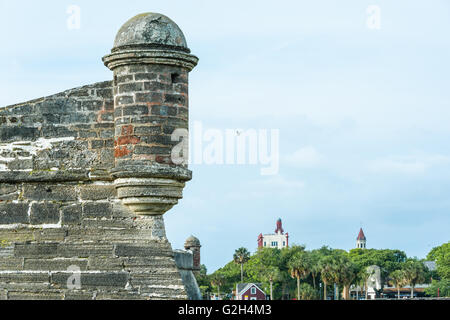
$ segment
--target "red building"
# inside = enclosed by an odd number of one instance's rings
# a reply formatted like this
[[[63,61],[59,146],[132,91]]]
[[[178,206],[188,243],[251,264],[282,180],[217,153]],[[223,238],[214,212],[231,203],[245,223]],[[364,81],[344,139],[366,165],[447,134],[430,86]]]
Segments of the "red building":
[[[259,284],[251,283],[238,283],[236,289],[236,300],[266,300],[267,298],[266,293],[260,288]]]
[[[284,230],[282,226],[282,222],[281,218],[277,220],[276,225],[275,233],[273,234],[264,234],[266,235],[260,234],[258,237],[258,248],[264,248],[262,247],[272,248],[276,248],[281,249],[289,246],[289,234],[284,232]]]

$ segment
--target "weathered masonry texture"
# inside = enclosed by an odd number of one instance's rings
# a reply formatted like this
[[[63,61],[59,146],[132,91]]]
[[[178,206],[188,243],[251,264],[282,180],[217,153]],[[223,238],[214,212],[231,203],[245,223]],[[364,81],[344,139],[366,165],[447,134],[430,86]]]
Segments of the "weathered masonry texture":
[[[188,74],[197,64],[198,59],[190,53],[183,34],[175,23],[163,15],[149,13],[139,15],[130,20],[120,29],[111,53],[103,58],[105,65],[113,71],[112,80],[85,86],[21,104],[0,108],[0,299],[199,299],[200,295],[193,272],[198,269],[199,251],[174,251],[166,237],[163,214],[179,201],[185,184],[192,176],[186,166],[174,164],[171,159],[172,147],[179,142],[170,140],[174,129],[188,128]],[[76,275],[81,285],[74,288],[70,280]]]

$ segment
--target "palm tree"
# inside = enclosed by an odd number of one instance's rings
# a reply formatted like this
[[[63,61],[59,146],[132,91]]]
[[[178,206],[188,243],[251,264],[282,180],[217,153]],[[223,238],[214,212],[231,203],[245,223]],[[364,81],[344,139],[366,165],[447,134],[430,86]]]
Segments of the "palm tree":
[[[320,265],[319,263],[320,257],[318,254],[318,253],[313,251],[310,255],[311,261],[311,266],[310,270],[313,281],[313,287],[315,291],[316,289],[316,278],[320,272]]]
[[[368,267],[363,267],[359,272],[357,276],[359,285],[364,289],[365,300],[369,299],[368,298],[368,286],[367,284],[369,279],[375,272],[374,270],[370,271],[369,272]]]
[[[407,261],[404,266],[403,271],[405,278],[404,278],[407,284],[408,283],[411,287],[411,298],[415,297],[414,296],[414,288],[417,283],[424,282],[426,273],[425,267],[422,262],[416,259],[410,259],[412,260]]]
[[[335,281],[336,277],[336,272],[334,267],[335,263],[334,258],[331,256],[325,256],[319,261],[319,265],[321,276],[322,281],[324,284],[324,300],[327,300],[327,285],[332,283]]]
[[[310,272],[311,264],[309,256],[306,252],[299,252],[292,256],[288,263],[288,267],[292,278],[297,278],[297,297],[300,301],[300,280],[306,277]]]
[[[243,266],[250,258],[250,252],[245,248],[242,247],[238,249],[234,252],[233,259],[236,264],[240,264],[241,268],[241,283],[243,283]]]
[[[213,286],[217,286],[218,294],[218,300],[220,297],[220,287],[224,284],[225,280],[224,276],[223,275],[219,273],[216,273],[212,275],[211,280],[211,285]]]
[[[281,279],[281,274],[280,270],[276,267],[270,267],[262,271],[262,277],[268,281],[270,285],[270,299],[273,300],[273,283]]]
[[[348,258],[341,257],[337,259],[338,263],[337,267],[338,271],[337,276],[337,283],[343,286],[343,297],[346,301],[350,298],[349,291],[351,285],[356,278],[357,274],[356,267]]]
[[[397,299],[400,299],[400,287],[404,285],[405,283],[405,275],[403,271],[404,270],[396,270],[390,273],[392,274],[389,275],[396,287],[398,292],[397,297]]]
[[[356,284],[360,289],[361,296],[364,290],[365,292],[365,299],[367,299],[367,289],[366,287],[367,281],[371,274],[368,272],[366,267],[364,267],[360,269],[361,270],[357,273],[356,280]],[[357,294],[358,296],[358,292],[357,290]]]

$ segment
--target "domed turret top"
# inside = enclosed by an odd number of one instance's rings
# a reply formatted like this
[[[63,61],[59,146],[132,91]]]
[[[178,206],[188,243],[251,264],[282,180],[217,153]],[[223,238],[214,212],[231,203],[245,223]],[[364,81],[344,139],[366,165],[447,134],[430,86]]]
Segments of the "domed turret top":
[[[190,237],[186,239],[185,243],[185,247],[200,246],[200,242],[199,239],[191,235]]]
[[[114,70],[121,66],[136,64],[151,64],[168,65],[182,67],[190,71],[198,64],[198,58],[191,54],[190,50],[187,45],[184,35],[178,25],[169,18],[159,13],[144,13],[136,16],[129,20],[122,26],[117,34],[113,48],[110,53],[103,57],[103,62],[109,69]]]
[[[190,52],[187,46],[186,40],[183,33],[176,23],[166,16],[158,13],[143,13],[132,18],[123,25],[117,34],[114,45],[114,49],[122,47],[133,46],[160,47],[183,51]]]

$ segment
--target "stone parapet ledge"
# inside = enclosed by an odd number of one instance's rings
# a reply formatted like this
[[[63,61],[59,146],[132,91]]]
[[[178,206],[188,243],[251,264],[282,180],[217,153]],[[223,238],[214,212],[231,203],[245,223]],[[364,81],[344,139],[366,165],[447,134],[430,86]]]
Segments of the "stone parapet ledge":
[[[113,70],[118,67],[122,66],[126,66],[134,64],[156,64],[176,66],[186,68],[189,72],[197,65],[198,61],[197,57],[188,53],[163,50],[142,50],[138,49],[133,50],[128,49],[117,51],[102,58],[104,63],[109,69]]]
[[[135,213],[141,215],[162,215],[173,207],[183,196],[182,192],[186,181],[191,180],[192,176],[192,172],[184,167],[171,166],[154,163],[150,165],[133,165],[123,166],[116,168],[111,171],[111,175],[115,178],[115,184],[117,191],[118,198]]]

